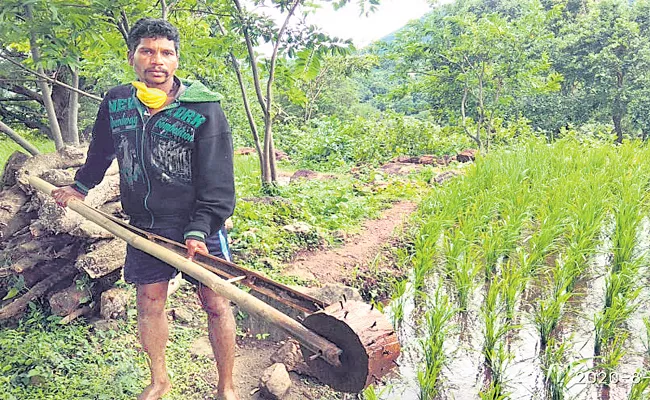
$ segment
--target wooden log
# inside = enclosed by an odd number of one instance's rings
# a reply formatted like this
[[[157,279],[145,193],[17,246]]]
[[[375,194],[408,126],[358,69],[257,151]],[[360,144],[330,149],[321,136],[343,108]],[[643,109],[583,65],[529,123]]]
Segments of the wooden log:
[[[5,186],[12,186],[16,184],[16,173],[24,164],[28,160],[29,156],[24,153],[19,151],[15,151],[15,152],[11,154],[6,163],[0,180],[0,187]]]
[[[38,220],[33,222],[45,228],[48,231],[54,233],[69,233],[74,236],[95,238],[107,237],[106,233],[97,230],[79,229],[80,225],[84,222],[84,218],[78,214],[67,210],[57,205],[55,201],[50,197],[42,194],[32,196],[32,201],[38,201]],[[92,207],[97,207],[102,205],[107,202],[113,202],[119,198],[119,176],[115,175],[105,178],[98,186],[94,188],[86,198],[85,202]]]
[[[400,353],[400,347],[397,336],[390,323],[384,315],[373,307],[363,302],[349,300],[336,303],[329,306],[322,311],[307,316],[303,323],[309,329],[337,344],[343,351],[341,358],[341,366],[336,367],[326,363],[318,357],[314,357],[315,353],[306,348],[302,349],[304,358],[313,374],[320,380],[335,389],[344,392],[357,393],[384,376],[394,365]]]
[[[0,309],[0,320],[16,317],[24,312],[30,302],[43,296],[58,283],[70,280],[76,275],[77,271],[72,268],[62,268],[58,274],[52,274],[35,285],[26,293],[9,304]]]
[[[41,173],[40,177],[46,181],[58,187],[70,185],[74,183],[74,179],[75,171],[72,169],[64,169],[66,170],[58,169],[50,169],[52,170],[47,170]]]
[[[123,241],[111,239],[105,240],[92,244],[90,250],[78,258],[75,265],[79,270],[83,270],[93,279],[102,277],[120,268],[124,265],[124,261],[126,254],[126,247]]]
[[[55,169],[64,169],[76,167],[80,167],[84,163],[87,149],[79,147],[65,147],[56,152],[44,154],[32,157],[25,161],[21,167],[16,173],[16,179],[18,183],[24,186],[25,190],[29,192],[28,179],[29,176],[39,176],[45,171]]]
[[[93,308],[89,306],[84,306],[82,307],[77,309],[66,316],[59,321],[59,324],[64,325],[71,323],[71,322],[80,317],[88,314],[93,311]]]
[[[184,257],[148,240],[108,219],[86,204],[76,199],[69,201],[68,207],[113,233],[134,247],[154,256],[198,280],[217,293],[234,302],[245,311],[271,321],[301,342],[305,347],[320,355],[332,365],[340,365],[339,356],[342,352],[336,345],[311,331],[301,324],[256,298],[223,280],[216,275]],[[49,194],[54,190],[54,186],[36,177],[28,177],[28,183],[42,192]]]
[[[15,185],[0,191],[0,240],[5,240],[23,228],[29,225],[33,216],[22,211],[23,206],[28,202],[28,196],[16,185]]]

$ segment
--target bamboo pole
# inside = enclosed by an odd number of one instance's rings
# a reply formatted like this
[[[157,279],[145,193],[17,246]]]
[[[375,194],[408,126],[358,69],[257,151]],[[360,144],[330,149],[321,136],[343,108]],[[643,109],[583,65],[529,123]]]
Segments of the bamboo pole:
[[[162,246],[152,242],[125,228],[98,213],[95,209],[76,199],[72,199],[68,204],[69,208],[114,234],[132,246],[162,260],[198,280],[217,293],[232,301],[244,310],[272,323],[294,337],[306,347],[335,367],[341,366],[339,355],[343,352],[336,345],[319,335],[313,332],[298,322],[253,296],[241,290],[186,258]],[[31,176],[28,180],[31,186],[49,195],[57,187],[39,178]]]

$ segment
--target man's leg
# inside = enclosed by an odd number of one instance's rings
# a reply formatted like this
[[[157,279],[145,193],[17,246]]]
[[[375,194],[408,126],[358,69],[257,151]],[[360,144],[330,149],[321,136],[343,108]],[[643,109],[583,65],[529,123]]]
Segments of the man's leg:
[[[219,380],[217,394],[221,400],[237,400],[238,398],[234,388],[233,375],[235,344],[235,332],[236,328],[235,321],[229,301],[203,285],[199,285],[199,296],[208,317],[208,327],[209,337],[217,365]]]
[[[168,323],[165,310],[168,282],[164,281],[157,283],[137,286],[137,293],[138,329],[141,343],[150,360],[151,382],[138,397],[138,400],[157,400],[171,390],[171,384],[167,373],[165,361],[165,351],[169,333]]]

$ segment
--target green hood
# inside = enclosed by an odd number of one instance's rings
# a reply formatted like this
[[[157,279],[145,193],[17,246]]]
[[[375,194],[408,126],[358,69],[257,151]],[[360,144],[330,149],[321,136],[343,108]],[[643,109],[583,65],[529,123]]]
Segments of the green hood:
[[[214,92],[209,89],[199,81],[188,80],[186,79],[181,79],[181,82],[186,86],[186,90],[180,96],[179,100],[183,102],[195,103],[220,101],[225,97],[219,93]]]

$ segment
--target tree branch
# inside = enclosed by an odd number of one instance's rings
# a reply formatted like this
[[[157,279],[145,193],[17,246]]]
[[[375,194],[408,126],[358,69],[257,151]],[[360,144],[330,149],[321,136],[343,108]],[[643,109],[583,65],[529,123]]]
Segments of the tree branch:
[[[243,18],[243,10],[239,0],[233,0],[234,3],[238,11],[246,44],[252,71],[256,94],[260,105],[265,116],[269,114],[270,110],[267,109],[265,100],[262,92],[258,68],[252,41],[250,37],[250,33]]]
[[[30,89],[14,84],[9,83],[3,80],[0,80],[0,88],[4,89],[11,92],[24,96],[30,99],[38,102],[43,105],[43,99],[41,94]]]
[[[75,88],[57,80],[51,78],[45,75],[27,68],[18,62],[10,58],[0,54],[0,58],[1,58],[15,65],[25,71],[49,82],[60,86],[97,101],[101,102],[102,98]]]
[[[32,155],[34,156],[40,154],[40,152],[37,148],[27,141],[14,131],[8,126],[1,121],[0,122],[0,132],[3,132]]]

